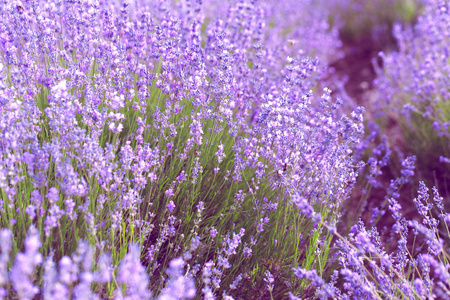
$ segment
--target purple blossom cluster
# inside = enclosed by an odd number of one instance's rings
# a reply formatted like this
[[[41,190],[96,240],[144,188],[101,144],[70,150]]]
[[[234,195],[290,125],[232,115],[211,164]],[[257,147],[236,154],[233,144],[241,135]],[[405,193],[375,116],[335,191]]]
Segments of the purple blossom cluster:
[[[449,113],[447,83],[449,79],[448,74],[448,46],[447,37],[449,29],[449,7],[447,1],[424,1],[423,13],[418,17],[417,24],[410,26],[395,25],[393,32],[398,44],[398,51],[391,53],[380,53],[383,63],[383,69],[378,70],[378,78],[374,81],[377,89],[375,106],[379,112],[386,112],[385,107],[395,113],[386,114],[399,122],[407,139],[414,139],[418,141],[408,145],[409,149],[417,155],[422,155],[419,160],[419,167],[424,170],[424,176],[429,177],[431,172],[437,172],[439,181],[447,181],[449,177],[444,174],[448,172],[449,142],[449,128],[450,117]]]
[[[393,32],[398,43],[398,52],[388,53],[380,53],[385,68],[375,82],[381,95],[379,105],[388,105],[407,118],[408,122],[413,122],[412,115],[418,115],[429,121],[437,135],[449,137],[448,93],[447,89],[448,81],[448,47],[447,39],[450,23],[448,11],[449,7],[446,1],[428,1],[423,14],[418,17],[417,24],[413,27],[402,27],[399,23],[395,26]]]
[[[408,26],[394,25],[393,33],[398,43],[398,50],[379,54],[383,63],[383,69],[376,67],[378,75],[374,82],[376,89],[373,94],[373,102],[369,105],[374,107],[375,115],[385,127],[389,127],[390,135],[396,135],[388,140],[392,142],[396,139],[404,152],[409,152],[417,157],[418,174],[430,185],[438,185],[442,194],[447,197],[447,192],[443,187],[449,179],[448,173],[449,169],[448,162],[450,137],[448,127],[450,120],[447,85],[449,79],[448,70],[448,54],[449,48],[447,37],[449,28],[449,6],[447,1],[425,1],[422,14],[418,18],[416,24]]]
[[[448,239],[444,240],[448,233],[448,219],[436,188],[433,188],[433,200],[430,199],[429,191],[424,183],[420,182],[418,194],[414,201],[417,211],[422,218],[420,222],[414,219],[410,220],[402,216],[401,208],[395,200],[391,199],[389,209],[395,222],[389,233],[396,243],[386,243],[377,228],[373,226],[369,231],[361,220],[353,226],[348,237],[340,239],[336,242],[338,250],[337,259],[341,268],[331,276],[331,281],[327,283],[313,270],[307,270],[303,268],[294,269],[294,274],[300,279],[307,278],[316,289],[317,296],[321,299],[378,299],[383,298],[398,299],[404,297],[411,299],[449,299],[450,276],[448,260],[449,246]],[[343,282],[343,289],[337,288],[338,278]],[[439,213],[436,219],[433,213],[434,206]]]
[[[110,254],[102,253],[94,262],[94,247],[90,246],[87,242],[81,241],[72,256],[64,256],[56,263],[53,255],[48,256],[44,262],[42,255],[39,251],[42,246],[37,228],[31,227],[25,240],[25,252],[17,253],[11,271],[6,270],[12,245],[12,234],[10,230],[4,229],[0,232],[2,256],[1,267],[0,295],[1,299],[9,299],[8,288],[12,288],[19,299],[35,299],[39,297],[46,299],[100,299],[100,292],[114,294],[114,299],[192,299],[195,295],[195,288],[193,279],[183,274],[183,267],[185,263],[182,258],[172,260],[167,270],[168,279],[167,284],[157,298],[152,297],[152,292],[148,289],[149,279],[145,269],[140,260],[140,250],[137,244],[131,244],[128,252],[118,266],[113,267]],[[41,267],[42,277],[42,289],[33,284]],[[115,291],[107,287],[114,280],[118,285]]]

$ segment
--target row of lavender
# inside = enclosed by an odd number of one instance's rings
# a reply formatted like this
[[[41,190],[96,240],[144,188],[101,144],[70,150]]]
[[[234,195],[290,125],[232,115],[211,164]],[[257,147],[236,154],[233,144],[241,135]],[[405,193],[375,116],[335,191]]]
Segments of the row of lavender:
[[[2,213],[2,241],[2,279],[0,283],[3,297],[35,298],[151,298],[150,290],[158,297],[192,298],[196,293],[206,298],[260,292],[260,297],[277,297],[289,290],[301,290],[300,282],[293,280],[291,269],[302,263],[301,257],[307,257],[302,266],[309,268],[319,260],[326,262],[331,237],[320,223],[336,221],[340,200],[344,199],[355,176],[349,155],[362,130],[360,114],[341,118],[326,89],[319,106],[311,104],[315,97],[311,91],[326,68],[303,51],[327,58],[337,45],[336,32],[329,32],[324,13],[300,12],[296,15],[287,14],[289,7],[241,2],[208,7],[196,2],[119,4],[91,1],[29,2],[6,2],[2,7],[2,75],[1,138],[2,160],[1,168]],[[275,282],[287,282],[282,289],[274,289]]]
[[[356,160],[370,137],[363,139],[362,107],[346,115],[339,100],[333,102],[330,89],[323,89],[327,61],[338,54],[338,32],[329,28],[326,11],[314,1],[203,3],[199,1],[164,2],[56,1],[3,1],[0,10],[1,95],[0,100],[0,189],[1,193],[0,298],[101,299],[261,298],[306,297],[308,293],[324,298],[373,298],[398,297],[425,298],[434,293],[442,298],[449,289],[448,255],[438,221],[432,217],[426,186],[421,184],[416,202],[425,224],[403,219],[398,201],[400,188],[414,175],[414,158],[404,159],[402,175],[390,185],[385,201],[395,220],[391,240],[399,236],[398,249],[385,249],[376,229],[366,230],[362,221],[355,225],[347,239],[341,238],[334,248],[331,243],[341,216],[341,203],[348,198],[365,163]],[[445,5],[430,2],[424,19],[444,27],[448,19]],[[385,89],[404,91],[390,82],[389,67],[412,52],[403,48],[398,57],[386,62],[386,73],[379,73]],[[340,265],[326,284],[334,259],[328,255],[338,248]],[[368,161],[374,178],[386,163],[386,159]],[[442,218],[448,222],[440,195],[434,189],[434,200]],[[410,248],[408,227],[417,235],[417,244],[429,246]],[[433,40],[419,50],[435,51]],[[419,36],[428,34],[426,24]],[[444,93],[439,103],[445,105]],[[305,279],[312,280],[312,290]]]

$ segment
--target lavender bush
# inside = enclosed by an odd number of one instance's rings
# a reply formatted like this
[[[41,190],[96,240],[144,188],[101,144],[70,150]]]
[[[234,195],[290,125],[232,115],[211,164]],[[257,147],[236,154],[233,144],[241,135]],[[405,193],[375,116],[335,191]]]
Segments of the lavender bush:
[[[420,182],[418,194],[414,200],[418,213],[421,217],[420,223],[414,219],[408,219],[402,215],[402,207],[395,198],[390,198],[388,208],[395,222],[391,229],[382,234],[374,226],[369,230],[361,220],[353,226],[348,237],[339,236],[337,243],[340,270],[335,270],[328,283],[321,278],[315,271],[298,268],[294,271],[300,279],[307,278],[316,289],[316,295],[321,299],[446,299],[450,298],[449,285],[450,287],[448,230],[449,214],[444,211],[443,199],[433,187],[433,200],[430,199],[429,190],[424,183]],[[338,277],[343,282],[342,289],[337,288]],[[438,212],[437,219],[433,212]],[[387,233],[388,239],[382,238]]]
[[[449,25],[448,4],[444,1],[429,1],[428,5],[424,7],[425,12],[419,18],[415,26],[403,28],[398,24],[393,30],[399,45],[398,52],[381,54],[384,66],[375,82],[378,91],[373,99],[375,108],[384,120],[386,115],[400,125],[405,141],[405,148],[415,154],[418,158],[418,166],[424,178],[431,179],[429,184],[439,184],[442,191],[447,195],[447,186],[449,166],[449,132],[448,128],[450,117],[449,111],[447,86],[448,78],[448,52],[449,46],[447,40]]]
[[[288,291],[300,293],[304,287],[293,274],[292,267],[314,268],[320,274],[324,269],[332,236],[323,226],[338,221],[340,202],[348,196],[356,175],[351,156],[352,148],[362,133],[362,107],[348,117],[339,112],[340,101],[332,100],[328,88],[321,93],[316,87],[326,67],[313,54],[326,61],[340,43],[316,6],[305,0],[303,13],[283,19],[288,7],[242,1],[209,7],[198,2],[166,3],[157,1],[113,4],[107,1],[3,1],[0,7],[1,100],[0,113],[1,244],[1,297],[27,299],[99,298],[130,299],[231,298],[237,295],[277,298],[286,296]]]

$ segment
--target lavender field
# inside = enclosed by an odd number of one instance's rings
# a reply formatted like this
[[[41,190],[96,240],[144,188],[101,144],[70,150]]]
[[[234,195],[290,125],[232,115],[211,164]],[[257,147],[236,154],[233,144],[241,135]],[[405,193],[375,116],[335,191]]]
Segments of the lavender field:
[[[450,2],[434,0],[282,0],[179,0],[0,0],[0,299],[229,299],[450,299]]]

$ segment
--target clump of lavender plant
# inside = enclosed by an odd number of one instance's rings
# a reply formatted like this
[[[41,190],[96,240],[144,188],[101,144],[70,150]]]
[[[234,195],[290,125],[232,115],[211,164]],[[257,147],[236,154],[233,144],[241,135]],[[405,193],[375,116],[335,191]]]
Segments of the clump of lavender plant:
[[[374,81],[377,88],[374,104],[381,114],[385,114],[400,124],[406,150],[414,153],[418,158],[418,167],[423,178],[434,178],[430,183],[440,182],[439,187],[444,193],[443,184],[449,179],[447,175],[449,169],[446,158],[450,156],[449,147],[449,132],[448,127],[450,119],[449,96],[447,89],[448,75],[448,44],[446,34],[450,26],[449,7],[447,1],[427,1],[422,15],[418,17],[417,23],[412,27],[402,27],[399,23],[394,27],[393,32],[398,44],[398,51],[390,53],[380,53],[383,63],[383,69],[378,71],[378,78]],[[380,122],[384,119],[385,115],[379,118]]]
[[[65,256],[56,264],[53,256],[47,257],[44,262],[42,256],[38,251],[41,245],[40,237],[36,229],[31,227],[25,242],[25,252],[19,252],[16,256],[14,264],[10,271],[6,270],[6,266],[2,266],[1,281],[2,286],[1,298],[6,299],[17,297],[21,299],[32,299],[40,295],[47,299],[99,299],[99,297],[112,296],[116,299],[153,299],[152,294],[148,289],[149,279],[144,267],[140,261],[140,250],[138,245],[130,245],[129,251],[116,269],[113,265],[109,255],[105,253],[101,254],[97,262],[93,261],[93,248],[84,241],[80,241],[79,245],[72,257]],[[170,261],[170,267],[167,271],[168,278],[168,285],[162,290],[160,295],[157,299],[190,299],[194,297],[196,292],[193,279],[184,277],[183,271],[184,261],[180,258]],[[11,243],[11,230],[5,229],[1,232],[2,246],[2,263],[8,261],[7,257]],[[33,283],[41,281],[35,278],[41,264],[44,270],[42,289]],[[13,285],[11,290],[4,288],[9,284]]]
[[[336,31],[331,30],[325,20],[310,19],[303,9],[289,19],[306,20],[304,25],[284,23],[285,5],[278,10],[275,1],[261,6],[252,1],[238,1],[217,9],[217,17],[208,13],[211,9],[198,3],[126,2],[112,4],[94,1],[28,1],[25,6],[9,1],[0,8],[1,105],[0,110],[0,161],[1,225],[14,231],[13,258],[32,261],[27,270],[19,263],[7,272],[12,275],[0,283],[5,291],[32,298],[40,292],[51,297],[93,298],[97,296],[135,299],[202,296],[211,298],[259,292],[276,298],[287,290],[287,285],[300,289],[291,279],[291,268],[301,265],[309,270],[314,264],[321,273],[327,259],[331,235],[325,231],[322,222],[335,222],[339,215],[341,201],[348,195],[356,176],[351,157],[352,149],[362,135],[362,107],[346,117],[339,111],[341,102],[332,100],[330,89],[314,92],[326,64],[307,54],[316,54],[324,58],[334,51]],[[42,284],[33,272],[44,261],[45,280]],[[28,285],[15,287],[21,277]],[[283,30],[291,30],[285,37],[277,36]],[[273,21],[273,31],[263,30]],[[284,39],[296,39],[300,43],[291,43]],[[34,228],[27,239],[26,229]],[[313,36],[313,46],[306,41]],[[25,254],[19,254],[25,244]],[[242,273],[242,281],[235,280]],[[322,16],[319,10],[313,16]]]
[[[368,299],[378,299],[386,296],[425,299],[435,298],[444,299],[450,297],[449,289],[450,285],[448,240],[443,239],[449,233],[447,221],[442,200],[436,188],[433,188],[433,200],[430,199],[429,191],[424,183],[420,182],[418,196],[413,200],[419,214],[422,218],[420,222],[413,220],[409,220],[402,216],[401,209],[396,200],[391,199],[389,209],[395,222],[390,231],[391,236],[396,242],[385,242],[375,226],[368,230],[362,221],[353,226],[351,232],[348,237],[344,238],[338,234],[339,238],[336,244],[339,250],[338,258],[341,268],[339,272],[334,274],[330,283],[326,283],[322,278],[313,272],[299,268],[293,270],[299,279],[307,278],[315,286],[317,295],[320,299],[337,298],[349,298],[354,297]],[[341,288],[337,288],[336,284],[339,274],[343,284]],[[437,219],[433,211],[439,212]]]

